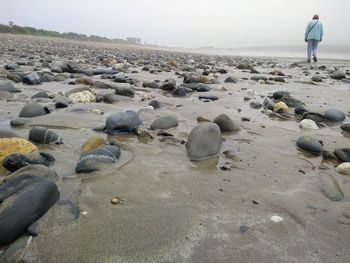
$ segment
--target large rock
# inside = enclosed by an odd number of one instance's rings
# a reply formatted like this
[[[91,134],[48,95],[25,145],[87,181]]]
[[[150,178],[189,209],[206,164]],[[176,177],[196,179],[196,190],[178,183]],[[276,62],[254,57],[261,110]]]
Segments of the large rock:
[[[162,84],[160,88],[163,90],[169,90],[171,91],[175,89],[176,87],[176,81],[174,79],[170,78],[168,79],[166,79]]]
[[[235,83],[239,82],[238,78],[237,78],[233,76],[231,76],[227,77],[224,81],[224,83]]]
[[[202,160],[211,158],[217,155],[221,147],[222,142],[221,137],[221,133],[220,129],[218,125],[214,123],[204,123],[196,127],[191,131],[186,144],[187,154],[191,160]]]
[[[11,178],[19,176],[25,174],[34,174],[37,176],[43,177],[53,181],[57,180],[58,176],[55,170],[48,166],[43,164],[29,164],[15,171],[10,174],[5,178],[4,177],[4,181],[8,181]]]
[[[231,132],[238,131],[240,130],[239,126],[232,121],[226,114],[222,114],[215,118],[213,122],[217,124],[220,128],[221,132]]]
[[[0,91],[6,91],[12,93],[17,91],[17,90],[14,86],[13,84],[8,81],[4,80],[0,80]]]
[[[61,65],[62,72],[74,73],[78,73],[81,69],[80,65],[77,63],[73,61],[69,61],[64,63]]]
[[[99,147],[87,152],[82,153],[75,170],[78,173],[88,173],[96,171],[100,169],[103,164],[108,164],[115,163],[120,156],[121,152],[120,147],[115,145],[110,145],[103,147]]]
[[[43,106],[37,103],[29,103],[24,106],[23,107],[19,113],[19,117],[25,117],[25,118],[41,116],[46,114],[50,113],[46,106]]]
[[[171,116],[166,116],[159,118],[154,121],[153,122],[151,125],[151,130],[160,129],[167,129],[175,127],[179,126],[178,125],[178,121],[175,117]]]
[[[345,114],[341,111],[337,109],[328,109],[324,114],[325,119],[331,122],[342,122],[345,118]]]
[[[33,72],[29,74],[27,74],[27,75],[23,77],[23,83],[30,85],[38,85],[42,83],[43,82],[41,77],[38,73],[34,72]]]
[[[124,112],[119,112],[111,114],[106,120],[105,133],[113,135],[123,133],[130,133],[135,132],[136,128],[140,125],[142,124],[142,122],[139,117],[139,116],[136,112],[132,111],[126,111]]]
[[[309,136],[303,136],[299,138],[296,143],[298,147],[312,154],[317,155],[321,155],[323,151],[323,147],[320,141],[317,140]]]
[[[33,152],[35,153],[22,154],[18,153],[14,153],[9,155],[4,159],[2,163],[3,167],[4,167],[11,172],[13,172],[23,167],[34,164],[40,164],[48,166],[52,165],[54,163],[55,159],[51,154],[43,152]]]
[[[134,97],[135,93],[135,91],[132,85],[128,84],[120,85],[121,84],[114,86],[115,91],[115,95],[116,94],[121,96]]]
[[[27,233],[27,228],[41,217],[59,199],[59,192],[56,184],[44,178],[37,176],[27,174],[12,178],[2,185],[0,185],[0,247],[10,244],[18,238]]]
[[[340,80],[341,79],[346,78],[346,77],[345,73],[338,71],[333,72],[330,76],[332,79]]]

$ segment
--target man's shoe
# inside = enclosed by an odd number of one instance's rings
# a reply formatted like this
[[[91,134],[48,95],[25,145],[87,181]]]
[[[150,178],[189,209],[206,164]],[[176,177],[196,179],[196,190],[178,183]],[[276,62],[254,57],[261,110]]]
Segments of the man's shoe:
[[[317,62],[317,57],[315,56],[313,56],[313,61],[316,62]]]
[[[307,59],[307,63],[311,63],[311,60],[309,59]]]

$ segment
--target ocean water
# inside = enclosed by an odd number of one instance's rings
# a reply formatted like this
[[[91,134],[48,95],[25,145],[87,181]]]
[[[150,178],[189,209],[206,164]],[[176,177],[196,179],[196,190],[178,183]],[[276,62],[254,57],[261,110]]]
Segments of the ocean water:
[[[284,46],[256,47],[234,48],[203,48],[193,49],[193,52],[197,53],[201,53],[211,55],[221,55],[238,56],[261,57],[273,57],[292,58],[301,59],[306,58],[306,42],[305,45],[295,46]],[[320,59],[348,60],[350,60],[350,45],[345,46],[345,45],[334,46],[328,45],[324,45],[320,42],[317,52],[318,52],[317,57]]]

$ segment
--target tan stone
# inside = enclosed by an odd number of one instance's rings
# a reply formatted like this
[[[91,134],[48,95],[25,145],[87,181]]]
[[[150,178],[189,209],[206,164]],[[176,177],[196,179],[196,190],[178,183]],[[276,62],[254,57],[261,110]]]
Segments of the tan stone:
[[[11,154],[16,153],[26,154],[37,151],[39,150],[37,146],[30,142],[24,139],[20,138],[0,138],[0,165],[4,159]],[[0,167],[0,172],[2,175],[5,171],[5,168],[2,167],[2,165]]]
[[[274,107],[274,111],[283,110],[288,110],[288,106],[283,102],[279,102],[275,104]]]
[[[94,83],[95,82],[91,79],[86,77],[81,77],[83,78],[79,78],[75,80],[75,84],[79,84],[88,85],[92,86]]]
[[[205,122],[210,122],[210,120],[204,117],[200,116],[198,118],[197,116],[197,121],[198,123]]]
[[[99,147],[102,147],[106,145],[106,143],[105,138],[101,135],[94,135],[88,139],[81,148],[82,152],[86,152],[90,151]]]

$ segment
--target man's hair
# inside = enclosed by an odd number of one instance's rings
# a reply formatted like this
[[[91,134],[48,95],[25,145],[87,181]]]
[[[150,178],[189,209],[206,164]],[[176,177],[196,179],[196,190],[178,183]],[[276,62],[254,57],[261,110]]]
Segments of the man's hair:
[[[319,15],[315,14],[313,17],[313,20],[319,20]]]

